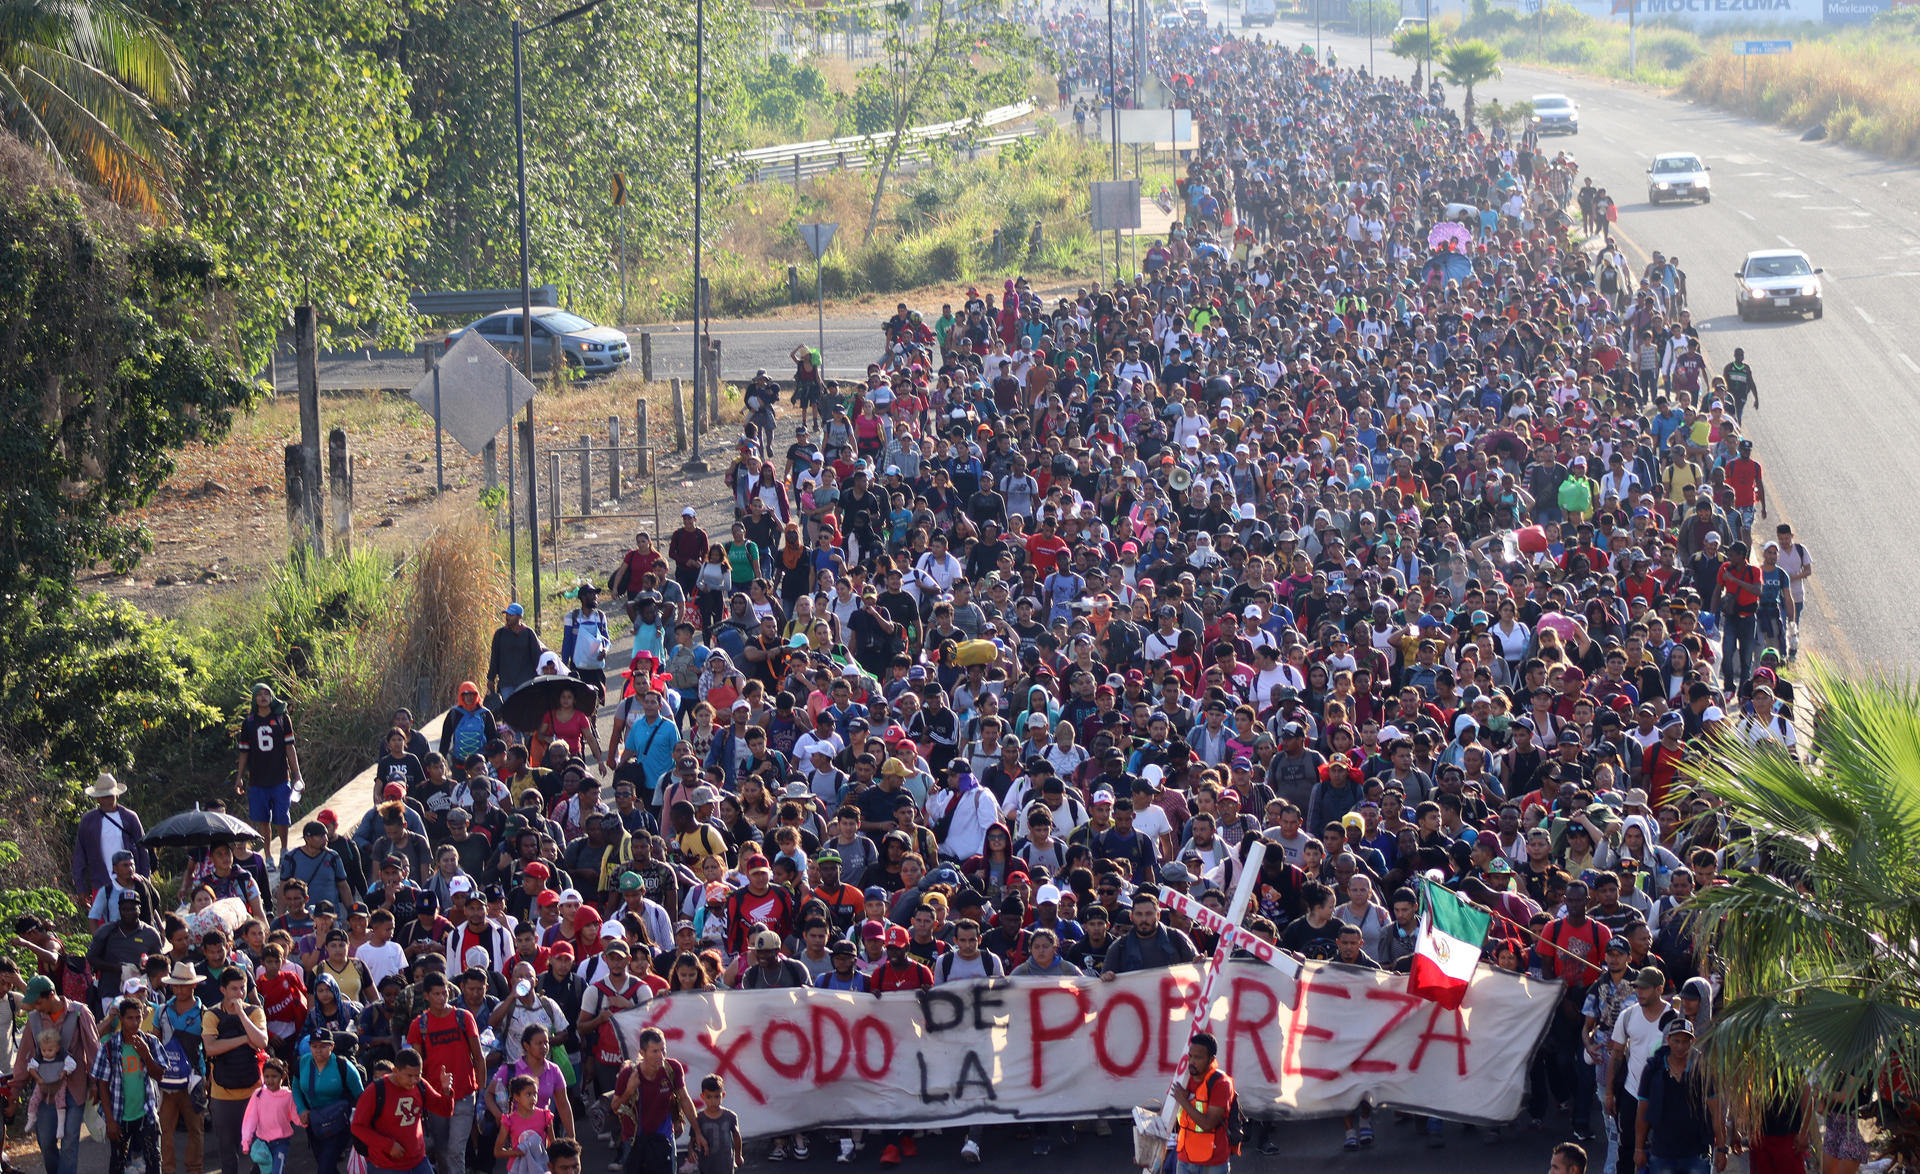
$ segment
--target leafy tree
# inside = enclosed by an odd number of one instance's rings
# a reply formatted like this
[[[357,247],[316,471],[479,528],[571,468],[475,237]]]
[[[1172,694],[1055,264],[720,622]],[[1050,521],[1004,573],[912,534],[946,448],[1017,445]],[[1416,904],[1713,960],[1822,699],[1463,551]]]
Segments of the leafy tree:
[[[1421,86],[1424,64],[1440,53],[1445,40],[1444,34],[1430,24],[1425,23],[1408,27],[1393,35],[1390,45],[1392,55],[1414,62],[1414,82],[1417,89]]]
[[[1023,96],[1028,70],[1041,53],[1037,43],[1020,22],[1002,19],[993,0],[922,0],[917,21],[914,4],[906,0],[894,0],[885,7],[891,22],[883,40],[884,62],[861,72],[860,93],[883,96],[888,139],[876,171],[869,217],[862,238],[863,245],[872,239],[887,185],[906,143],[905,132],[911,126],[975,116],[992,106]]]
[[[1920,687],[1851,679],[1816,664],[1800,690],[1801,706],[1816,705],[1817,761],[1794,760],[1765,744],[1729,740],[1691,773],[1691,780],[1714,797],[1736,838],[1726,855],[1753,867],[1729,870],[1726,884],[1705,889],[1694,899],[1725,969],[1725,1002],[1700,1043],[1723,1096],[1753,1107],[1810,1097],[1818,1112],[1879,1095],[1884,1147],[1904,1169],[1920,1160],[1920,1119],[1915,1109],[1920,1062],[1920,852]]]
[[[225,435],[236,409],[252,405],[256,392],[231,364],[232,348],[219,346],[225,297],[215,258],[206,247],[177,230],[144,228],[103,200],[88,205],[31,150],[4,135],[0,138],[0,269],[0,389],[0,534],[0,598],[18,601],[47,584],[62,588],[95,561],[128,570],[148,547],[148,535],[121,515],[147,502],[174,468],[172,452],[192,441],[214,441]]]
[[[207,668],[198,649],[168,621],[153,619],[126,602],[51,588],[30,598],[10,596],[0,614],[0,697],[0,740],[15,758],[36,764],[46,776],[42,813],[49,820],[61,819],[79,799],[78,782],[90,782],[101,769],[121,772],[150,763],[219,719],[219,713],[203,699]]]
[[[167,117],[189,163],[182,196],[194,231],[220,248],[250,369],[263,364],[275,339],[290,327],[295,305],[315,306],[323,346],[338,327],[359,328],[393,343],[412,338],[406,263],[421,247],[426,225],[419,208],[422,167],[407,151],[418,135],[406,73],[387,50],[404,25],[410,4],[373,0],[148,0],[160,24],[172,34],[195,81],[195,99]]]
[[[1441,74],[1450,84],[1461,86],[1464,91],[1463,111],[1467,127],[1474,126],[1474,105],[1473,92],[1476,85],[1500,76],[1498,49],[1486,42],[1477,38],[1448,45],[1443,56]]]
[[[610,299],[617,288],[617,214],[608,195],[611,174],[621,170],[628,180],[629,251],[642,260],[690,254],[695,42],[694,5],[619,1],[527,38],[523,54],[532,280],[560,284],[577,304]],[[524,10],[510,0],[469,0],[418,14],[399,35],[394,52],[411,79],[410,102],[421,132],[408,151],[421,165],[419,211],[429,229],[409,269],[417,288],[512,287],[518,283],[510,21]],[[706,5],[707,179],[723,176],[747,115],[736,63],[744,35],[746,5]]]
[[[178,206],[172,184],[180,166],[175,144],[156,115],[154,105],[171,105],[186,96],[188,86],[180,58],[170,41],[139,12],[121,0],[5,0],[0,5],[0,124],[43,153],[60,171],[93,184],[118,203],[159,218],[170,218]]]

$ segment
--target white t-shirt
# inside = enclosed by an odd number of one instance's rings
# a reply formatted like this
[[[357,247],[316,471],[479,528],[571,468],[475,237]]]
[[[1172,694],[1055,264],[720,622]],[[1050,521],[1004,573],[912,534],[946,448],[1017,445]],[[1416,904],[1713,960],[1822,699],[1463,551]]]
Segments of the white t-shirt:
[[[1612,1038],[1613,1042],[1626,1045],[1624,1089],[1637,1097],[1642,1074],[1653,1053],[1664,1043],[1664,1025],[1674,1014],[1664,1003],[1657,1004],[1655,1018],[1649,1021],[1637,1000],[1620,1010]]]
[[[383,945],[376,945],[370,941],[361,944],[353,955],[366,966],[375,990],[387,975],[401,974],[406,968],[406,953],[397,941],[390,939]]]
[[[1137,807],[1134,816],[1134,829],[1138,832],[1158,841],[1160,837],[1172,835],[1172,826],[1167,816],[1161,808],[1154,804],[1149,803],[1143,808]]]

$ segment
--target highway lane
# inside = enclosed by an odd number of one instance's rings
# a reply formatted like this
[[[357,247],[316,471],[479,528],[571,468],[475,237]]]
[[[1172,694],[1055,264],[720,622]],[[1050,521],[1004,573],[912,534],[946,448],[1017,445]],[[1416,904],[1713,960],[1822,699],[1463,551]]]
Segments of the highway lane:
[[[1761,408],[1745,421],[1767,474],[1774,519],[1789,519],[1817,564],[1804,629],[1810,647],[1854,670],[1879,668],[1902,674],[1920,665],[1920,631],[1889,524],[1920,474],[1920,410],[1910,393],[1920,375],[1920,307],[1910,297],[1920,276],[1920,169],[1829,144],[1801,142],[1797,134],[1641,87],[1510,65],[1501,79],[1478,88],[1476,99],[1509,102],[1543,92],[1565,92],[1580,102],[1582,133],[1548,140],[1549,149],[1567,147],[1597,184],[1609,187],[1622,208],[1616,231],[1637,265],[1655,248],[1677,255],[1689,278],[1690,304],[1716,371],[1742,346],[1760,384]],[[1824,319],[1741,322],[1734,311],[1732,274],[1748,251],[1785,245],[1802,248],[1827,272]],[[1713,203],[1649,206],[1644,171],[1654,153],[1695,150],[1713,167]],[[1345,66],[1366,62],[1366,37],[1325,35]],[[1281,24],[1274,35],[1285,45],[1312,39],[1311,26]],[[1378,48],[1381,71],[1406,77],[1409,65]]]

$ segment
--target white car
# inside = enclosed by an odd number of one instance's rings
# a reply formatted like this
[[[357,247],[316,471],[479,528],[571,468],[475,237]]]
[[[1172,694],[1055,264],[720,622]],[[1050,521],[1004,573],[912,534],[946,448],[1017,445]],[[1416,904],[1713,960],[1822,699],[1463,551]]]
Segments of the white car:
[[[1735,271],[1737,311],[1742,321],[1771,313],[1810,313],[1815,320],[1823,316],[1822,268],[1813,266],[1806,252],[1796,249],[1773,249],[1750,252],[1740,268]]]
[[[605,374],[624,367],[631,361],[631,351],[628,335],[614,328],[597,325],[559,308],[536,306],[532,308],[533,365],[538,368],[548,363],[553,336],[560,336],[565,364],[583,374]],[[515,354],[522,343],[521,314],[517,307],[495,313],[467,326],[449,333],[445,344],[448,348],[469,330],[475,331],[504,353]]]
[[[1577,135],[1579,131],[1579,110],[1573,99],[1563,94],[1538,94],[1529,99],[1532,110],[1531,122],[1538,134],[1561,133]]]
[[[1710,169],[1698,155],[1690,152],[1672,152],[1656,155],[1647,171],[1649,203],[1658,205],[1662,201],[1696,199],[1703,203],[1711,202]]]

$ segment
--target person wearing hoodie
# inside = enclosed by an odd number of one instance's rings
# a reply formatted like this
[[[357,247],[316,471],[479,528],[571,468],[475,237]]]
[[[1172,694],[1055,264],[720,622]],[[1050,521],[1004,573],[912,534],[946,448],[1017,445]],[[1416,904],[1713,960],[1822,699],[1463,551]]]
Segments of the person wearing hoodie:
[[[469,680],[460,682],[456,704],[444,721],[438,750],[450,762],[464,762],[472,754],[484,752],[487,745],[498,737],[498,727],[493,714],[481,702],[481,694],[476,684]]]

